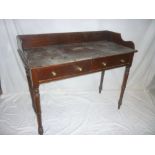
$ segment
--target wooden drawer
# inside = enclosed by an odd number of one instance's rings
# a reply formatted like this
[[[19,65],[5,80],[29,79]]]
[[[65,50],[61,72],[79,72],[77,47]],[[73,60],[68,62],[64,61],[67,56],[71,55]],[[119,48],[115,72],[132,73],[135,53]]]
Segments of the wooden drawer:
[[[94,59],[92,62],[92,64],[93,70],[97,70],[108,69],[113,68],[119,66],[117,67],[122,66],[129,64],[130,62],[131,64],[132,59],[131,61],[132,55],[130,54],[127,54],[123,55],[113,56],[107,57]]]
[[[50,80],[56,80],[66,78],[64,77],[69,77],[77,75],[81,75],[86,73],[90,71],[91,67],[91,60],[85,60],[87,61],[82,61],[69,63],[58,65],[53,66],[44,68],[38,68],[37,71],[37,80],[38,78],[39,82],[43,82],[48,80],[52,81]]]

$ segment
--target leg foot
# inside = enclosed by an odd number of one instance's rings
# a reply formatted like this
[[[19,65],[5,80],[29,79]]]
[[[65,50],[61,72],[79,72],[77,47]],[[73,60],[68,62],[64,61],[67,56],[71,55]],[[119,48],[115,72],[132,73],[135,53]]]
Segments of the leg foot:
[[[99,92],[100,94],[102,90],[99,86]]]
[[[38,133],[41,135],[43,135],[43,128],[42,124],[41,113],[36,113],[38,125]]]
[[[119,110],[122,104],[122,100],[119,100],[118,105],[118,110]]]
[[[38,133],[41,135],[43,135],[43,131],[44,133],[43,128],[44,127],[39,127],[38,129]]]

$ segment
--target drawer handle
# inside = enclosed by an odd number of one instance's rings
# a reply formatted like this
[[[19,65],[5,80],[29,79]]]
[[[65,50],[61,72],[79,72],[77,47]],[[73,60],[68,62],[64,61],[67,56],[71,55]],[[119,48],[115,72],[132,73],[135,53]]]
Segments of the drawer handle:
[[[53,71],[51,72],[52,76],[56,76],[57,75],[56,72]]]
[[[77,70],[81,72],[83,69],[81,67],[77,66]]]
[[[125,63],[125,60],[123,59],[120,60],[121,63]]]
[[[102,61],[102,65],[105,66],[108,64],[104,62],[103,63]]]

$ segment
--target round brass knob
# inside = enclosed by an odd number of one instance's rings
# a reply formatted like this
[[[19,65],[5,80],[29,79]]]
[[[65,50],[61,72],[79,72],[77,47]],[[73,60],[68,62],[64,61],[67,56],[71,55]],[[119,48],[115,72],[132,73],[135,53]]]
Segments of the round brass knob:
[[[56,72],[53,71],[51,72],[52,76],[56,76],[57,75]]]
[[[121,59],[120,62],[123,63],[126,61],[123,59]]]
[[[77,70],[81,72],[83,69],[81,67],[77,66]]]
[[[103,63],[102,61],[102,65],[105,66],[108,64],[104,62]]]

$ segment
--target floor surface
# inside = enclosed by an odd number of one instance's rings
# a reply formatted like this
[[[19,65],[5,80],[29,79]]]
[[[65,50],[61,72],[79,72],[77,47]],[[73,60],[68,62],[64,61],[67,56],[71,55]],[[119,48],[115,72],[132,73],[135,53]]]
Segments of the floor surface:
[[[44,130],[44,134],[61,135],[61,134],[66,135],[74,134],[79,135],[95,135],[99,134],[103,135],[124,134],[155,134],[155,97],[154,92],[138,91],[126,91],[124,97],[123,104],[120,110],[117,109],[117,103],[119,96],[119,91],[103,91],[102,94],[97,94],[99,93],[94,91],[86,92],[79,92],[73,93],[72,91],[62,92],[57,91],[55,92],[41,92],[42,117]],[[31,99],[29,93],[23,94],[2,95],[0,98],[0,135],[18,135],[37,134],[37,127],[36,118],[33,110],[31,104]]]

